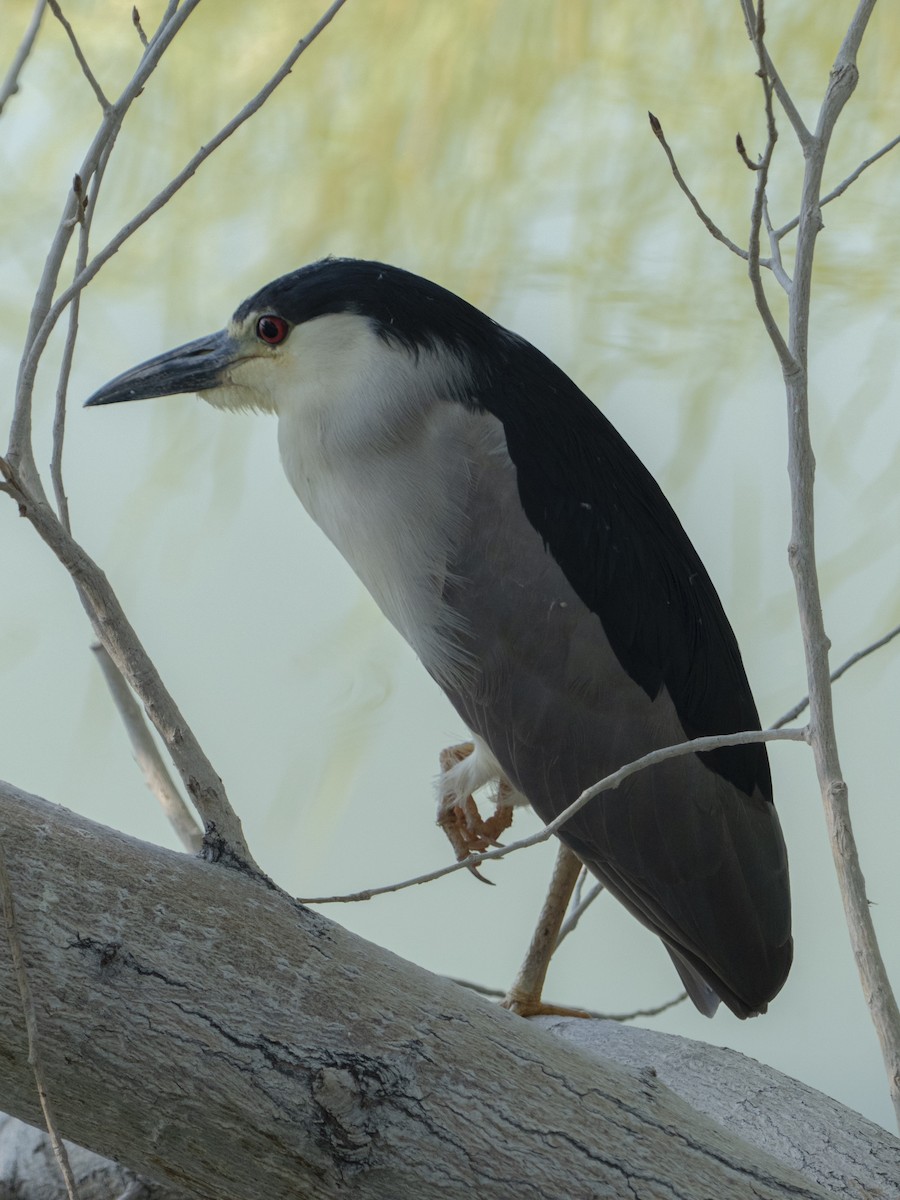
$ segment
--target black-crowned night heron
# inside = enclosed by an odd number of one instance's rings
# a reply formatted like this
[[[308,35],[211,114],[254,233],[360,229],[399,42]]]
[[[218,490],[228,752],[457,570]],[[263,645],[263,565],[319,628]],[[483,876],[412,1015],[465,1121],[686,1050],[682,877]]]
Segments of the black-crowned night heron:
[[[494,840],[515,804],[528,803],[549,822],[588,786],[649,751],[691,738],[760,728],[735,637],[703,564],[659,487],[613,427],[568,377],[539,351],[455,295],[415,275],[378,262],[326,259],[278,279],[241,304],[226,329],[157,357],[111,381],[87,402],[90,406],[195,391],[215,407],[276,413],[282,463],[295,492],[444,691],[471,732],[471,742],[444,754],[438,814],[460,854]],[[720,999],[740,1018],[762,1012],[786,980],[792,954],[787,863],[764,744],[750,744],[668,759],[593,800],[561,829],[559,837],[634,916],[662,939],[695,1005],[711,1016]],[[497,813],[483,823],[470,797],[480,786],[497,783]]]

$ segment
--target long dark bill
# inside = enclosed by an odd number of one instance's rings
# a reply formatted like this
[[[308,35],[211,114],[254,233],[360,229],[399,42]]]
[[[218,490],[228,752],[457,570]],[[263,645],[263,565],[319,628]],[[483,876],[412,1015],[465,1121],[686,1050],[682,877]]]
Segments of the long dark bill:
[[[121,374],[96,391],[85,403],[86,407],[171,395],[200,392],[213,389],[222,383],[222,372],[241,358],[238,343],[225,329],[161,354]]]

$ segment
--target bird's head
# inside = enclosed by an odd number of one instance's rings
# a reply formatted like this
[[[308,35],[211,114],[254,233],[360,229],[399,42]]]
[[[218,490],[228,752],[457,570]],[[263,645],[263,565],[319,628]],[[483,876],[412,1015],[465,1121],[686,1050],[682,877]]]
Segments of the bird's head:
[[[351,259],[324,259],[267,284],[238,307],[225,329],[165,352],[119,375],[89,397],[86,407],[168,395],[198,393],[214,407],[284,413],[288,405],[367,392],[386,401],[403,393],[399,383],[414,370],[450,391],[470,374],[472,353],[501,330],[491,320],[453,294],[413,274],[382,263]]]

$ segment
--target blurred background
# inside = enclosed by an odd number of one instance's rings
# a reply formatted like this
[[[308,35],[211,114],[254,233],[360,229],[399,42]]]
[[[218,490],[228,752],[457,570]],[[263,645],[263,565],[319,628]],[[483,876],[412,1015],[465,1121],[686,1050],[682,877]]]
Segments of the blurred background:
[[[75,534],[104,568],[152,657],[224,781],[260,864],[296,896],[332,895],[404,879],[448,862],[450,848],[433,822],[438,751],[465,734],[448,704],[293,497],[279,467],[273,419],[218,414],[190,396],[84,412],[80,401],[107,379],[142,359],[222,326],[239,301],[266,281],[325,253],[380,258],[420,273],[461,294],[540,346],[599,404],[659,479],[704,558],[737,632],[764,723],[773,721],[807,691],[787,550],[789,527],[784,398],[778,366],[755,311],[744,264],[708,236],[677,189],[646,115],[658,115],[688,180],[726,234],[745,243],[753,179],[733,149],[737,130],[754,156],[764,145],[760,87],[737,0],[606,0],[350,1],[269,102],[104,269],[85,295],[72,384],[64,470]],[[811,373],[821,574],[834,666],[900,621],[897,360],[900,159],[895,151],[825,210],[814,288]],[[0,772],[17,785],[144,839],[176,844],[143,784],[89,648],[92,634],[66,574],[9,502],[0,503]],[[884,1072],[849,948],[810,752],[795,743],[771,746],[777,803],[792,859],[797,962],[767,1017],[742,1024],[725,1011],[709,1022],[684,1004],[649,1022],[656,1028],[732,1047],[775,1066],[893,1128]],[[95,214],[93,244],[98,249],[252,95],[324,9],[324,0],[255,5],[219,0],[193,15],[128,115]],[[101,113],[60,26],[48,15],[20,86],[0,118],[3,268],[0,274],[0,412],[6,422],[29,309],[59,213]],[[353,930],[438,973],[505,988],[520,963],[555,854],[547,845],[486,868],[492,889],[463,874],[369,902],[322,909]],[[841,750],[870,898],[894,986],[900,984],[897,758],[900,644],[857,665],[834,693]],[[679,987],[663,948],[608,898],[601,898],[553,963],[545,997],[614,1014],[665,1002]],[[862,47],[859,85],[832,144],[826,190],[897,133],[900,46],[889,5],[881,5]],[[768,5],[769,49],[806,121],[812,124],[853,5],[835,0],[774,0]],[[127,5],[84,0],[66,9],[95,73],[111,97],[131,78],[141,51]],[[776,226],[796,213],[802,156],[781,116],[770,204]],[[38,464],[47,464],[60,329],[39,373],[35,421]],[[4,71],[32,5],[3,0]],[[146,3],[140,17],[152,32],[163,5]],[[514,833],[536,829],[535,817],[519,812]]]

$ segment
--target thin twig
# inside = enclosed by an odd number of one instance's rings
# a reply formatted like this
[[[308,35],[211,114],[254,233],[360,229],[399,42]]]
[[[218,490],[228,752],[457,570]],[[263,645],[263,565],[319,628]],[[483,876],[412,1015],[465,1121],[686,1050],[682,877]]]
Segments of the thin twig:
[[[650,1008],[634,1010],[626,1013],[616,1014],[605,1013],[579,1008],[578,1012],[583,1012],[588,1018],[618,1022],[627,1022],[639,1018],[656,1016],[683,1002],[687,997],[687,992],[682,992],[673,998],[659,1005]],[[490,999],[503,999],[507,993],[500,989],[453,977],[444,977],[449,981],[459,986]],[[551,1005],[548,1007],[564,1007]]]
[[[61,1173],[69,1200],[77,1200],[76,1186],[65,1145],[58,1131],[53,1114],[41,1058],[36,1013],[16,920],[15,904],[3,847],[0,840],[0,900],[2,904],[6,932],[20,995],[28,1045],[28,1060],[34,1079],[49,1139]]]
[[[423,884],[489,860],[501,859],[514,852],[546,841],[591,800],[602,792],[613,791],[630,776],[668,759],[691,753],[701,753],[722,747],[780,740],[809,741],[806,727],[802,728],[744,732],[699,738],[655,750],[620,768],[582,792],[580,796],[554,819],[534,834],[504,846],[469,855],[465,858],[442,868],[399,883],[371,888],[356,893],[324,897],[300,898],[297,903],[308,904],[342,903],[367,901],[379,895],[392,893]]]
[[[823,207],[839,197],[860,177],[865,170],[883,157],[900,144],[900,133],[879,150],[864,160],[858,167],[830,192],[819,200],[819,208]],[[774,237],[779,240],[798,226],[800,219],[798,215],[788,222],[774,231]]]
[[[556,949],[575,928],[586,910],[605,889],[602,883],[596,882],[582,900],[581,892],[587,873],[585,869],[580,878],[574,894],[571,910],[560,930]],[[886,645],[900,635],[900,624],[867,646],[851,655],[837,668],[831,674],[831,683],[835,682],[857,663]],[[810,703],[807,695],[768,728],[780,729],[800,716]]]
[[[869,645],[853,654],[829,675],[832,684],[838,680],[855,664],[889,643],[900,634],[900,624]],[[809,696],[807,695],[769,727],[775,729],[781,728],[801,715],[809,705]]]
[[[0,486],[17,502],[21,515],[25,516],[69,573],[84,602],[96,634],[143,703],[149,718],[159,733],[205,825],[210,857],[257,870],[238,819],[219,777],[161,679],[157,669],[137,637],[104,573],[63,527],[48,505],[30,496],[10,464],[0,458],[0,471],[6,481]]]
[[[583,915],[605,889],[604,885],[597,880],[584,897],[573,898],[573,902],[570,911],[560,929],[556,945],[556,951],[568,935],[574,931]]]
[[[77,338],[81,295],[74,297],[70,308],[67,330],[58,377],[51,439],[52,443],[50,474],[60,520],[67,532],[72,532],[62,472],[62,464],[66,419],[68,386]],[[88,258],[90,233],[98,194],[113,147],[112,139],[101,154],[94,173],[90,193],[85,193],[81,178],[76,175],[73,186],[80,209],[79,240],[74,269],[75,274],[82,270]]]
[[[115,664],[103,646],[96,644],[92,646],[115,706],[127,731],[135,759],[143,774],[148,787],[159,802],[165,814],[186,851],[197,855],[202,849],[203,833],[178,791],[151,735],[140,707]]]
[[[15,53],[5,76],[0,86],[0,114],[9,99],[19,91],[19,77],[26,61],[33,47],[48,0],[37,0],[29,24]]]
[[[589,876],[588,868],[583,867],[576,882],[573,892],[571,904],[573,908],[580,904],[583,894],[583,890]]]
[[[156,196],[122,228],[75,278],[50,307],[31,341],[23,363],[21,375],[28,386],[32,386],[38,362],[50,335],[62,312],[128,239],[172,198],[196,172],[201,165],[242,125],[255,114],[290,73],[300,56],[336,16],[347,0],[334,1],[305,37],[301,38],[275,73],[248,103],[206,143]]]
[[[53,14],[63,27],[69,39],[78,62],[83,72],[94,92],[103,111],[108,111],[110,104],[97,80],[88,64],[71,25],[62,12],[57,0],[46,0]]]
[[[812,274],[816,242],[822,223],[819,202],[824,165],[834,128],[858,81],[856,56],[876,0],[860,0],[833,65],[813,136],[804,148],[804,166],[794,264],[794,279],[789,295],[787,343],[774,321],[751,265],[751,277],[759,311],[782,366],[786,396],[788,436],[788,466],[791,496],[791,535],[788,555],[795,586],[809,687],[810,738],[849,935],[864,994],[880,1044],[897,1121],[900,1126],[900,1014],[877,939],[850,817],[848,790],[841,769],[834,718],[829,655],[830,642],[825,628],[815,550],[814,489],[815,461],[810,432],[808,378],[808,350]],[[771,85],[766,79],[761,28],[752,36],[761,66],[771,138]],[[757,188],[752,225],[758,221],[759,192]],[[751,0],[740,0],[746,12]]]
[[[812,134],[803,121],[774,64],[764,40],[765,28],[765,18],[762,0],[756,12],[751,0],[741,0],[746,29],[751,42],[759,44],[761,52],[761,68],[772,83],[774,92],[796,134],[799,143],[804,150],[812,143]]]
[[[44,326],[51,307],[61,268],[72,233],[77,224],[80,201],[70,189],[47,256],[34,299],[17,379],[15,405],[11,422],[7,457],[22,482],[33,496],[45,501],[43,484],[36,466],[31,439],[32,401],[36,370],[50,329],[46,331],[42,346],[36,349],[34,343]],[[184,0],[176,10],[171,3],[134,75],[115,104],[105,114],[77,173],[84,188],[88,188],[101,162],[108,158],[124,118],[131,104],[142,91],[166,50],[201,0]]]
[[[771,223],[768,206],[768,198],[764,195],[763,202],[763,218],[769,241],[771,254],[767,264],[772,271],[774,277],[786,293],[790,292],[792,282],[783,265],[780,244]]]
[[[167,24],[174,16],[183,0],[168,0],[165,10],[161,17],[156,30],[150,39],[147,49],[151,47],[156,39]]]
[[[52,446],[50,466],[50,474],[59,518],[67,532],[71,532],[71,522],[62,474],[62,459],[65,429],[67,391],[77,338],[80,309],[80,295],[74,299],[69,311],[69,318],[58,377],[52,431]],[[81,218],[79,222],[81,228],[76,263],[76,272],[86,260],[88,245],[88,233],[92,209],[84,192],[80,177],[76,175],[73,187],[80,208]]]
[[[81,289],[76,290],[72,290],[69,326],[59,376],[53,432],[53,450],[51,460],[51,477],[60,517],[66,529],[70,530],[67,502],[62,481],[62,448],[65,429],[65,414],[67,386],[77,332],[79,300]],[[111,143],[100,157],[92,179],[91,204],[87,204],[87,197],[81,199],[81,232],[78,253],[73,274],[75,279],[83,275],[87,261],[90,227],[102,178],[112,147]],[[296,45],[287,62],[291,64],[329,21],[327,12],[313,31],[308,34],[300,51]],[[202,161],[211,154],[219,143],[214,139],[198,153],[204,155],[202,160],[195,154],[195,159]],[[279,70],[282,79],[289,73],[285,62]],[[340,0],[332,8],[335,12],[347,0]],[[258,101],[260,106],[266,97],[260,101],[261,91],[251,104]],[[135,8],[133,14],[139,27],[139,17]],[[76,175],[76,182],[80,184],[80,176]],[[247,111],[248,105],[239,116],[246,120],[241,114]],[[266,95],[271,94],[276,83]],[[56,5],[56,0],[50,0],[51,4]]]
[[[741,0],[750,37],[756,53],[763,92],[767,132],[766,146],[755,167],[756,175],[748,242],[748,272],[757,308],[765,328],[779,358],[784,376],[799,371],[797,362],[790,350],[770,306],[761,275],[761,267],[765,265],[760,255],[760,239],[767,202],[767,191],[769,172],[778,136],[773,107],[773,84],[767,73],[765,48],[763,43],[764,23],[764,5],[760,0],[755,14],[750,0]],[[792,294],[792,287],[787,290]]]
[[[760,169],[759,163],[752,160],[747,152],[743,138],[739,131],[735,138],[735,143],[736,151],[746,167],[750,170],[755,172]]]
[[[661,123],[653,113],[648,113],[651,129],[665,152],[673,175],[678,185],[689,201],[700,220],[714,238],[719,241],[739,257],[746,261],[748,253],[724,234],[702,207],[682,175],[664,133]]]
[[[65,250],[81,203],[71,192],[49,255],[34,303],[18,383],[3,489],[11,494],[47,544],[70,571],[89,612],[95,632],[144,703],[206,825],[211,839],[211,853],[220,852],[227,858],[254,866],[237,816],[230,804],[221,782],[180,713],[127,620],[103,573],[75,542],[47,505],[31,442],[31,402],[37,365],[58,317],[127,237],[157,211],[227,137],[260,108],[307,48],[347,1],[336,0],[255,97],[191,161],[185,169],[85,268],[55,302],[51,302]],[[116,103],[108,108],[79,174],[85,187],[107,160],[123,117],[163,53],[200,0],[186,0],[177,10],[170,3],[165,21],[151,40],[136,73]]]
[[[143,29],[139,12],[135,5],[132,9],[132,22],[137,32],[142,45],[146,49],[148,46],[148,40],[145,32]]]

